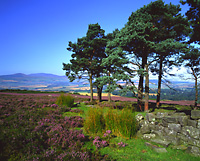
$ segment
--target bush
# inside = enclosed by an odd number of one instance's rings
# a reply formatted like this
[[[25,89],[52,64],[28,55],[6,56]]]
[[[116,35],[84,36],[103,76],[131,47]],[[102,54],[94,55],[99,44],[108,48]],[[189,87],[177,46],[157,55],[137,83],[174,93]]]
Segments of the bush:
[[[74,104],[74,98],[70,95],[69,94],[67,95],[62,94],[57,98],[56,103],[56,104],[61,105],[67,106],[68,107],[72,107]]]
[[[90,133],[96,134],[97,133],[102,133],[105,128],[105,122],[103,114],[103,110],[99,108],[90,108],[88,111],[88,115],[87,113],[86,118],[84,124],[84,128],[85,132]]]

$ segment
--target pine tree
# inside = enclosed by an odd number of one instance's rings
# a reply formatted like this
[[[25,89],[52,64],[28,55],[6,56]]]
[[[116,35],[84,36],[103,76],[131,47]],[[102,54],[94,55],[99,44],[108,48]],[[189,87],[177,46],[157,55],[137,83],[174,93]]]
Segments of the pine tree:
[[[74,81],[75,79],[79,79],[84,78],[88,79],[90,84],[90,92],[91,96],[90,101],[93,101],[93,80],[102,75],[103,69],[100,65],[101,65],[102,59],[106,57],[105,50],[106,43],[107,43],[105,35],[104,36],[105,31],[101,28],[99,24],[98,23],[96,24],[90,24],[88,28],[88,30],[86,36],[78,39],[76,43],[69,42],[69,46],[66,50],[73,52],[72,57],[72,58],[68,64],[63,63],[63,70],[66,70],[66,75],[71,80],[69,81]],[[97,88],[99,99],[101,99],[101,94],[102,88],[97,87]]]

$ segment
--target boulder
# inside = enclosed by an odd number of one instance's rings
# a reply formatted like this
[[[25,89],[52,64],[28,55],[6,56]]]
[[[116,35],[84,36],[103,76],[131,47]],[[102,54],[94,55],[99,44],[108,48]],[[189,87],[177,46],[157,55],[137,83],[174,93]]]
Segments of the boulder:
[[[191,118],[194,119],[200,119],[200,110],[192,110],[191,113]]]

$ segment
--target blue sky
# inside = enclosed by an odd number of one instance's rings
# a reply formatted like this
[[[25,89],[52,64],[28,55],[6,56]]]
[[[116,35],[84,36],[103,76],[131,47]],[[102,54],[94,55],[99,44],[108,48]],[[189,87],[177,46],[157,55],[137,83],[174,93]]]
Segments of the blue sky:
[[[33,73],[50,73],[60,75],[65,75],[65,73],[62,69],[62,62],[68,63],[71,58],[71,53],[66,50],[69,41],[76,42],[77,38],[85,36],[88,28],[89,24],[99,23],[106,33],[110,33],[116,28],[121,29],[126,24],[131,13],[151,2],[151,0],[105,0],[98,1],[96,0],[0,0],[0,69],[0,75],[4,75],[18,73],[30,74]],[[179,4],[179,0],[165,0],[165,3]],[[181,4],[183,15],[188,9],[187,5],[183,6]]]

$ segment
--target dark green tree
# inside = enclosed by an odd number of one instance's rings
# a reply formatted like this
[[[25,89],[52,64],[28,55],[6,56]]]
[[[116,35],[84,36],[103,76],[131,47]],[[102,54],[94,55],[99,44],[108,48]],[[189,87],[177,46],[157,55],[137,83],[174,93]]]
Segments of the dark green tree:
[[[171,65],[176,65],[176,62],[175,55],[178,55],[180,51],[186,47],[187,47],[187,45],[183,43],[183,42],[189,34],[190,30],[191,32],[188,22],[187,18],[184,18],[180,13],[181,9],[179,5],[167,4],[163,4],[165,3],[161,0],[157,0],[157,1],[150,3],[147,7],[144,12],[148,13],[151,17],[152,18],[148,20],[153,24],[151,28],[154,28],[153,32],[152,40],[155,44],[154,45],[154,52],[156,53],[155,57],[157,57],[158,70],[158,87],[157,102],[157,106],[158,108],[160,103],[161,83],[162,77],[164,73],[163,66],[164,65],[168,65],[168,67],[173,66]]]
[[[190,9],[186,12],[186,16],[187,16],[190,22],[190,24],[193,29],[193,31],[190,37],[191,38],[189,42],[191,43],[192,42],[196,42],[200,44],[200,0],[182,0],[180,1],[183,5],[187,3],[190,7]]]
[[[195,101],[194,106],[197,107],[198,95],[198,80],[200,77],[200,50],[196,48],[192,48],[189,52],[187,52],[181,56],[182,60],[184,60],[185,61],[184,66],[188,68],[189,68],[188,73],[192,75],[195,82]]]
[[[148,110],[148,95],[149,89],[148,80],[149,82],[148,73],[148,66],[152,60],[147,60],[150,54],[153,54],[154,44],[152,40],[154,28],[152,26],[154,25],[149,21],[152,16],[143,11],[146,9],[140,9],[133,13],[129,18],[129,20],[125,27],[121,29],[119,33],[117,33],[114,40],[108,43],[106,49],[106,53],[108,53],[108,58],[104,59],[103,63],[105,62],[109,63],[113,62],[114,67],[120,74],[114,78],[117,80],[124,80],[125,82],[126,88],[116,85],[116,87],[120,87],[124,90],[122,91],[131,90],[135,92],[136,88],[132,78],[138,73],[140,77],[140,81],[137,92],[138,94],[138,103],[139,109],[141,109],[143,89],[143,77],[146,76],[146,81],[145,92],[147,93],[145,99],[145,110]],[[125,64],[119,63],[124,61]],[[116,75],[112,75],[112,77],[114,76]],[[123,68],[120,67],[123,66]]]
[[[68,64],[63,63],[63,70],[66,70],[66,76],[71,80],[69,81],[74,81],[75,79],[79,79],[84,78],[88,79],[90,84],[90,89],[91,97],[90,101],[93,101],[93,83],[96,78],[100,77],[103,71],[103,69],[101,66],[102,59],[106,57],[105,50],[106,45],[107,41],[105,35],[104,36],[105,31],[101,28],[99,24],[95,24],[90,24],[88,28],[88,30],[86,36],[78,39],[76,43],[69,42],[69,46],[66,50],[73,52],[72,57],[72,58]],[[101,94],[102,88],[99,88],[97,84],[97,88],[98,98],[101,99]]]

